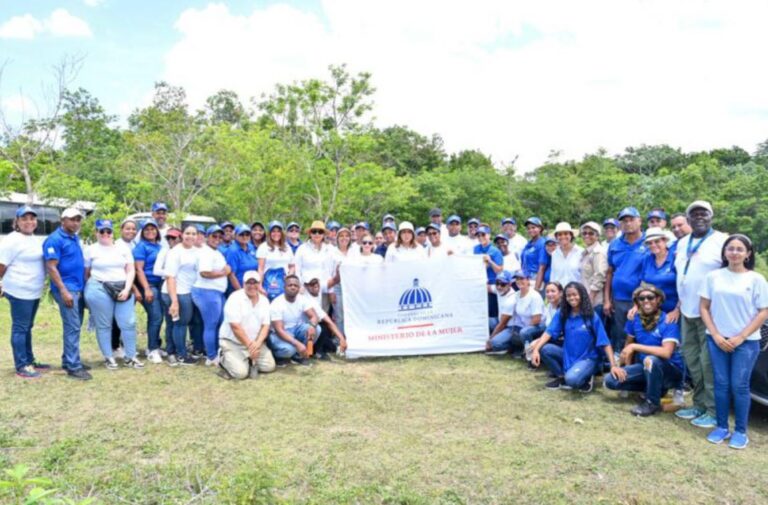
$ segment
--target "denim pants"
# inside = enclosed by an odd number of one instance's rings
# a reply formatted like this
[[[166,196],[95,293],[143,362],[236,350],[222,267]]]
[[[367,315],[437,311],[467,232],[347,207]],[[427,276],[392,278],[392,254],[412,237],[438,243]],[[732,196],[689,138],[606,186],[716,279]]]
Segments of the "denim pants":
[[[169,313],[170,304],[171,304],[170,296],[166,293],[161,293],[160,296],[162,315],[165,321],[165,342],[166,346],[165,348],[167,355],[176,354],[173,341],[173,323],[172,318]]]
[[[517,335],[520,330],[519,326],[508,326],[495,335],[490,341],[492,351],[510,351],[514,342],[516,342],[515,336]],[[495,318],[490,318],[489,323],[497,319]],[[492,325],[491,330],[494,329],[496,325]]]
[[[293,345],[280,338],[273,329],[268,336],[269,345],[275,357],[283,359],[292,357],[298,353],[297,348]],[[312,326],[307,323],[302,323],[294,328],[286,329],[286,332],[290,334],[297,340],[306,345],[307,341],[307,332]],[[316,339],[319,338],[321,330],[318,324],[316,328]]]
[[[690,318],[681,316],[681,348],[682,354],[694,385],[693,394],[693,406],[704,411],[710,415],[715,416],[714,383],[714,377],[708,344],[708,337],[706,333],[706,328],[701,318]]]
[[[215,359],[218,354],[218,330],[223,318],[224,293],[213,289],[197,288],[192,288],[192,298],[195,305],[200,312],[203,322],[203,338],[206,355],[209,360]]]
[[[160,338],[160,333],[163,320],[163,311],[160,293],[160,288],[157,286],[150,285],[150,289],[154,297],[152,303],[147,303],[145,299],[142,303],[147,316],[147,321],[148,351],[153,351],[160,348],[161,343]]]
[[[599,360],[595,359],[586,359],[578,361],[571,366],[568,370],[563,370],[564,352],[564,348],[554,344],[547,343],[540,351],[541,360],[544,364],[555,376],[564,378],[566,385],[573,388],[577,388],[585,384],[595,373],[598,366]]]
[[[82,292],[76,291],[70,293],[74,299],[73,307],[66,307],[58,291],[54,292],[52,290],[52,294],[59,307],[60,316],[62,320],[63,340],[62,369],[75,371],[83,367],[80,356],[80,334],[84,313],[85,306]]]
[[[177,294],[179,310],[179,317],[177,321],[170,321],[171,335],[167,345],[167,353],[170,355],[175,355],[180,359],[187,357],[186,336],[187,330],[192,320],[194,306],[191,294]],[[171,303],[171,299],[169,295],[163,293],[163,300],[170,307]]]
[[[658,407],[662,397],[668,389],[677,388],[682,378],[682,371],[668,360],[663,359],[656,356],[648,356],[644,359],[650,361],[648,366],[644,363],[636,363],[623,367],[627,374],[626,380],[622,383],[610,374],[606,374],[604,378],[605,387],[612,390],[639,391],[645,392],[646,399]]]
[[[523,327],[518,330],[516,335],[515,335],[517,342],[516,342],[521,348],[525,348],[525,345],[530,343],[534,340],[538,338],[543,334],[546,329],[546,325],[543,323],[539,323],[541,324]]]
[[[15,367],[17,371],[26,366],[34,364],[35,359],[32,347],[32,330],[37,310],[41,299],[27,300],[19,299],[5,293],[5,297],[9,300],[12,324],[11,327],[11,343]]]
[[[101,282],[92,278],[87,281],[85,292],[85,298],[95,326],[98,344],[104,357],[109,358],[113,357],[112,344],[112,331],[113,317],[120,329],[125,349],[125,359],[133,359],[136,355],[136,337],[134,299],[133,295],[124,301],[115,301],[106,291]]]
[[[750,382],[753,369],[760,351],[760,342],[756,340],[746,340],[731,353],[726,353],[717,346],[711,336],[707,335],[707,340],[714,377],[714,395],[717,424],[718,428],[728,429],[728,419],[732,396],[733,400],[735,423],[735,432],[746,433],[749,413],[751,404],[750,389]]]
[[[200,353],[205,353],[205,349],[203,336],[204,332],[204,325],[201,313],[196,305],[192,302],[192,316],[189,325],[189,330],[193,351]]]

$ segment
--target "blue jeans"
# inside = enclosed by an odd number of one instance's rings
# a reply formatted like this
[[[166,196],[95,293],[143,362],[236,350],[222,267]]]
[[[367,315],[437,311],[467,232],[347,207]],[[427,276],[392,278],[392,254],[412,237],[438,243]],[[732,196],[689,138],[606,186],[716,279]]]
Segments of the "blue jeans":
[[[187,330],[192,320],[194,306],[191,293],[177,295],[179,310],[179,317],[178,321],[172,322],[172,335],[173,345],[172,350],[175,351],[168,354],[174,354],[181,359],[187,357],[186,336]],[[167,298],[170,306],[170,297]]]
[[[113,317],[120,329],[125,351],[125,359],[133,359],[136,355],[136,337],[134,299],[132,294],[126,301],[115,301],[106,291],[101,282],[92,278],[87,281],[85,289],[85,297],[96,331],[97,340],[102,353],[105,358],[113,357],[112,344],[112,331]]]
[[[507,351],[511,349],[513,344],[515,341],[515,337],[518,333],[521,327],[513,327],[507,326],[507,327],[490,339],[491,349],[493,351]]]
[[[11,332],[11,343],[15,367],[17,371],[26,366],[34,364],[35,359],[32,347],[32,330],[34,323],[35,316],[39,306],[40,299],[30,300],[25,300],[16,298],[5,292],[5,297],[9,300],[12,321]]]
[[[160,335],[163,319],[163,310],[159,287],[150,285],[150,289],[154,297],[152,303],[147,303],[145,299],[142,303],[147,316],[148,351],[153,351],[160,348],[161,343],[160,339]]]
[[[192,303],[192,317],[189,326],[190,337],[192,342],[192,347],[195,352],[204,353],[205,349],[203,336],[204,330],[204,325],[202,316],[197,306]]]
[[[718,428],[728,429],[728,419],[732,396],[733,400],[735,421],[735,432],[746,433],[751,400],[750,393],[750,382],[753,369],[760,351],[759,341],[745,341],[731,353],[726,353],[717,346],[711,336],[707,335],[707,340],[714,376],[714,394],[717,423]]]
[[[166,346],[165,350],[168,355],[176,354],[175,346],[173,340],[173,324],[172,318],[169,313],[171,302],[170,296],[166,293],[161,293],[160,297],[162,314],[165,320],[165,340]]]
[[[206,355],[209,360],[215,359],[218,353],[218,330],[223,318],[224,293],[213,289],[197,288],[192,288],[192,298],[195,305],[200,312],[203,322],[203,338]]]
[[[62,368],[73,371],[82,368],[79,345],[80,343],[80,334],[84,313],[85,306],[82,291],[70,292],[74,300],[72,308],[66,307],[59,292],[51,291],[54,298],[59,307],[60,315],[62,320],[63,340]]]
[[[269,335],[269,345],[275,357],[285,359],[295,355],[299,352],[296,347],[279,337],[273,329]],[[303,323],[291,329],[286,329],[286,332],[290,334],[297,340],[306,345],[307,341],[307,332],[312,326],[307,323]],[[315,327],[316,333],[316,337],[319,337],[321,330],[319,325]]]
[[[555,376],[564,378],[565,384],[573,388],[577,388],[583,385],[593,376],[597,369],[599,360],[591,359],[587,359],[581,360],[575,363],[567,370],[563,370],[564,352],[564,348],[554,344],[547,343],[543,347],[540,352],[541,359],[544,364]]]
[[[620,382],[610,374],[605,374],[604,383],[607,388],[612,390],[639,391],[645,392],[646,399],[659,407],[661,398],[668,389],[679,387],[682,376],[682,371],[667,360],[654,356],[648,356],[644,359],[649,361],[649,368],[643,363],[636,363],[623,367],[627,374],[625,382]]]

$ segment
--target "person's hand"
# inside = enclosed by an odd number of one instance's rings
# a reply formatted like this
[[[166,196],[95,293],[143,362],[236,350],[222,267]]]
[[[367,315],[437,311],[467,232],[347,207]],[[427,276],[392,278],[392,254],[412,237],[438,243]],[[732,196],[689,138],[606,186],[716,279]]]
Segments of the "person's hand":
[[[144,293],[143,299],[149,304],[153,303],[154,299],[154,295],[152,290],[148,288]],[[141,298],[141,294],[137,295],[137,299]]]
[[[627,316],[627,320],[633,320],[638,311],[638,309],[636,305],[633,305],[631,309],[628,311]]]
[[[72,294],[66,289],[65,289],[60,292],[61,298],[63,302],[66,307],[71,308],[74,306],[74,298]]]
[[[255,363],[259,358],[261,346],[257,344],[256,340],[252,340],[247,347],[249,353],[250,359]]]
[[[603,306],[603,312],[605,316],[611,316],[613,313],[613,308],[612,304],[609,300],[605,300]]]
[[[540,364],[540,353],[538,348],[537,348],[532,351],[531,356],[531,362],[533,366],[538,367]]]
[[[315,340],[317,335],[316,330],[313,326],[310,326],[307,330],[307,336],[308,340],[310,337],[313,341]]]
[[[725,339],[727,343],[728,343],[732,350],[734,350],[742,344],[746,339],[746,337],[741,335],[736,336],[729,339]]]
[[[297,341],[295,345],[297,351],[300,355],[304,357],[308,357],[308,353],[307,348],[304,344],[298,341]]]
[[[135,302],[138,303],[142,303],[144,300],[144,298],[141,293],[137,291],[137,292],[134,293]],[[147,302],[150,303],[152,302]]]
[[[627,365],[632,364],[633,355],[635,351],[634,344],[630,344],[625,346],[623,350],[621,351],[620,356],[620,363]]]
[[[126,287],[126,289],[122,290],[119,294],[117,298],[118,301],[125,301],[130,297],[131,291],[130,287]]]
[[[711,336],[715,343],[723,352],[729,353],[733,352],[734,348],[730,342],[719,334]]]
[[[614,378],[620,382],[624,382],[627,378],[627,374],[626,370],[618,366],[612,366],[610,372],[611,374]]]
[[[491,345],[491,341],[490,339],[486,341],[485,345],[485,349],[486,351],[490,351],[492,349]]]
[[[346,351],[348,346],[345,338],[341,338],[343,339],[340,339],[339,348],[341,352],[345,352]]]
[[[490,256],[486,254],[485,254],[481,256],[483,256],[483,260],[486,264],[490,262]]]
[[[178,317],[179,317],[179,306],[177,302],[172,302],[168,310],[169,315],[174,319]]]
[[[679,321],[680,315],[680,310],[679,308],[675,308],[675,309],[671,311],[666,315],[665,322],[669,324],[676,323]]]

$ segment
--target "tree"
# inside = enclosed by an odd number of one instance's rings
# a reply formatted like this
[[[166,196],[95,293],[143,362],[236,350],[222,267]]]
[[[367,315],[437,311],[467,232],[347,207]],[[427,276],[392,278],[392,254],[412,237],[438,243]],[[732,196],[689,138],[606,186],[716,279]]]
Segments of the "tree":
[[[444,164],[447,156],[444,151],[442,138],[436,134],[429,138],[403,126],[396,125],[382,130],[374,130],[372,133],[375,143],[369,156],[371,161],[385,167],[392,167],[399,176],[416,174],[426,170],[432,170]]]
[[[238,96],[234,91],[226,90],[221,90],[206,99],[206,104],[201,114],[204,120],[210,124],[215,124],[225,123],[235,127],[242,128],[247,127],[249,120],[248,114],[240,101]]]

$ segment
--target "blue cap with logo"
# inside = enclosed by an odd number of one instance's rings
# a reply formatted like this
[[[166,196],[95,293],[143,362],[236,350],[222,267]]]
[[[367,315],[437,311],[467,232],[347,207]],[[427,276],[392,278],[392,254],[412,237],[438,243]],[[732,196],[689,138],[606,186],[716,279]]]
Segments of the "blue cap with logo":
[[[656,209],[651,211],[647,214],[646,219],[650,220],[652,218],[656,218],[665,220],[667,219],[667,215],[665,211],[658,209]]]
[[[333,231],[337,231],[341,228],[341,224],[337,221],[333,220],[327,222],[325,227],[329,230]]]
[[[235,227],[235,233],[236,235],[245,234],[245,233],[250,234],[250,229],[247,225],[243,224],[240,224]]]
[[[98,232],[102,230],[107,229],[111,231],[113,230],[113,224],[111,220],[107,219],[98,219],[95,224],[95,228]]]
[[[153,212],[162,211],[168,211],[168,209],[167,205],[163,202],[154,202],[151,207],[151,211]]]
[[[217,224],[216,224],[209,226],[205,232],[206,236],[209,236],[215,233],[219,232],[223,232],[223,228]]]
[[[517,224],[515,219],[512,217],[509,217],[502,219],[501,224],[502,226],[506,224],[511,224],[515,225]]]
[[[151,225],[159,229],[159,227],[155,219],[151,218],[144,220],[141,225],[141,229],[145,228],[147,225]]]
[[[18,208],[15,213],[16,218],[19,218],[27,214],[31,214],[35,216],[39,215],[38,214],[36,210],[29,206],[23,206],[19,208]]]
[[[526,226],[530,224],[538,227],[543,229],[543,224],[542,220],[538,217],[532,216],[534,217],[529,217],[524,223]]]
[[[280,230],[284,230],[284,227],[282,223],[278,220],[274,220],[268,223],[268,231],[270,231],[270,232],[275,228],[279,228]]]
[[[232,222],[226,221],[222,223],[220,225],[223,231],[224,228],[231,227],[234,231],[235,227],[235,226]]]
[[[449,216],[446,222],[448,224],[455,223],[453,222],[460,224],[462,223],[461,217],[457,215],[453,215]]]
[[[496,275],[496,281],[497,283],[508,284],[512,282],[514,278],[513,273],[509,271],[505,270]]]
[[[528,278],[528,277],[525,272],[524,272],[521,270],[516,270],[518,271],[514,272],[513,276],[515,279]]]
[[[293,227],[295,227],[299,229],[300,232],[301,230],[301,226],[296,222],[289,222],[286,228],[288,230],[289,230]]]
[[[477,230],[476,229],[476,234],[481,234],[490,235],[491,230],[490,229],[488,226],[479,226]]]
[[[475,218],[472,218],[468,220],[468,225],[474,225],[472,224],[479,226],[480,224],[480,223],[479,219]]]
[[[381,227],[381,231],[388,230],[398,231],[394,224],[390,223],[386,223]]]
[[[496,242],[500,240],[502,240],[508,243],[509,241],[508,237],[506,235],[502,234],[497,234],[494,238],[494,242]]]
[[[604,220],[603,224],[604,228],[606,226],[613,226],[618,228],[619,224],[619,223],[616,219],[612,218],[607,218],[609,219]]]
[[[618,214],[618,220],[620,221],[626,217],[630,217],[637,218],[641,216],[638,210],[634,207],[629,207],[622,209]]]

